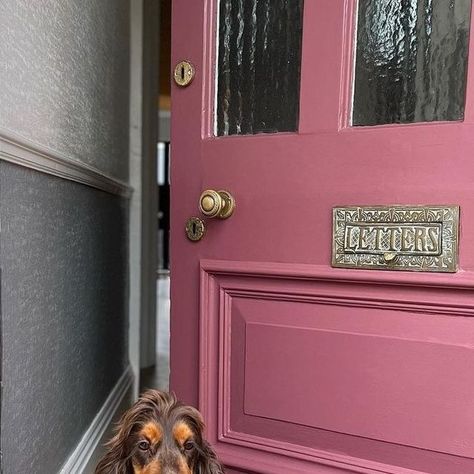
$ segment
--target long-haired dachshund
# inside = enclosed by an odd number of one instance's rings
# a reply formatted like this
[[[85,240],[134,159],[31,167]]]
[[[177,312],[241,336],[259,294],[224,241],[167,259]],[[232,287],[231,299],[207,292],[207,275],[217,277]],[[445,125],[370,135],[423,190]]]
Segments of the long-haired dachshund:
[[[122,417],[118,425],[115,435],[107,445],[107,451],[95,470],[95,474],[224,474],[223,470],[208,442],[202,438],[204,425],[201,415],[197,410],[178,401],[173,395],[155,390],[148,390],[139,399]]]

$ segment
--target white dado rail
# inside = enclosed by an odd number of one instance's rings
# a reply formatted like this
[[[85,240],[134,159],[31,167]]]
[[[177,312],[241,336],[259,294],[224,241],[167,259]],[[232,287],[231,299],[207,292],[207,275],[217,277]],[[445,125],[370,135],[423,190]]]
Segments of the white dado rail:
[[[82,184],[116,195],[127,198],[131,197],[132,189],[128,184],[109,175],[92,166],[68,157],[61,153],[35,143],[4,128],[0,128],[0,159],[11,163]]]

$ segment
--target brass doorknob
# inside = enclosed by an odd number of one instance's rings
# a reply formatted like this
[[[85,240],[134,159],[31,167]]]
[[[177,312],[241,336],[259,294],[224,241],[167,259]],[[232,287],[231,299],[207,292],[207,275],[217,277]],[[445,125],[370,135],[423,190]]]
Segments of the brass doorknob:
[[[206,190],[200,195],[199,205],[200,211],[207,217],[211,218],[216,217],[221,219],[225,219],[229,217],[233,214],[235,207],[235,200],[229,192],[221,190],[217,191],[211,190]]]

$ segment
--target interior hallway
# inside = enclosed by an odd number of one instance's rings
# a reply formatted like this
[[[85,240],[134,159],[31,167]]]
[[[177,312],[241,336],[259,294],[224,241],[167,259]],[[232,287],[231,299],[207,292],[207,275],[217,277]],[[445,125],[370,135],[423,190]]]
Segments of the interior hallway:
[[[164,272],[158,275],[157,282],[157,333],[156,337],[157,343],[156,366],[142,370],[141,374],[140,391],[150,388],[156,388],[167,391],[169,388],[169,340],[170,332],[169,328],[170,316],[170,281],[169,272]]]

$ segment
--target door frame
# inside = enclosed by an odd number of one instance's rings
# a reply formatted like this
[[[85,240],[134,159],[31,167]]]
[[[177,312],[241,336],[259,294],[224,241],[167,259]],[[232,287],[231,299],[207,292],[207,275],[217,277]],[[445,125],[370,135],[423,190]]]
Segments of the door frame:
[[[159,24],[159,3],[152,0],[133,0],[131,4],[130,94],[129,169],[129,182],[133,189],[129,212],[129,357],[134,375],[133,397],[138,398],[140,383],[140,368],[154,365],[156,356],[156,307],[157,233],[157,215],[158,197],[156,179],[156,162],[158,135],[158,116]]]

